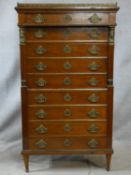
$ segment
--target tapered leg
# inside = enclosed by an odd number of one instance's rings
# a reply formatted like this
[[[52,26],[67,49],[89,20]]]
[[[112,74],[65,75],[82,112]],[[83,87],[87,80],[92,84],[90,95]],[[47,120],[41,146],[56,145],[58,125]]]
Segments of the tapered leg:
[[[28,172],[29,172],[29,154],[26,154],[22,153],[23,158],[25,167],[25,171]]]
[[[111,160],[112,154],[106,154],[107,168],[106,166],[107,171],[110,171]]]

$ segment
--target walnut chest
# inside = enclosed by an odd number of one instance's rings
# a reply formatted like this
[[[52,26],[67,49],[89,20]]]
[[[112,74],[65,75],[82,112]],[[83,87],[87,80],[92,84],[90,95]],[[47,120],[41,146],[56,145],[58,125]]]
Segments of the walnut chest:
[[[29,171],[29,156],[45,154],[53,155],[74,154],[105,154],[107,162],[107,171],[110,167],[112,151],[112,131],[113,109],[113,66],[114,44],[114,32],[116,24],[116,13],[118,9],[117,4],[18,4],[16,8],[19,16],[20,40],[21,62],[21,75],[22,113],[23,148],[22,153],[24,160],[26,171]]]

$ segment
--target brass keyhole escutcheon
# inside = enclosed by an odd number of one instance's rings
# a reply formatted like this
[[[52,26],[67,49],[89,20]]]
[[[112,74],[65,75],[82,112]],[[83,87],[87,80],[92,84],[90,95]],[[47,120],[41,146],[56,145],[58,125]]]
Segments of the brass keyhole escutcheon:
[[[67,132],[71,131],[72,129],[71,125],[68,123],[64,125],[64,131]]]

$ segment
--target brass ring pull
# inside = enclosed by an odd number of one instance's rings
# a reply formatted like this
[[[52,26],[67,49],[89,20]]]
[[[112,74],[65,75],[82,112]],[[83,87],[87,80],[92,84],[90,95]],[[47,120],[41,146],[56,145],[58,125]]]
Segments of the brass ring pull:
[[[100,97],[98,96],[94,93],[92,94],[88,97],[88,101],[93,103],[97,103],[99,101]]]
[[[94,119],[99,117],[100,113],[94,108],[92,108],[87,114],[89,118],[90,118]]]
[[[72,115],[72,111],[71,110],[67,108],[66,110],[65,108],[64,115],[64,116],[69,117]]]
[[[68,122],[66,125],[65,123],[64,130],[66,132],[68,132],[72,130],[72,128],[70,124]]]
[[[35,67],[37,71],[44,71],[47,67],[47,65],[41,62],[39,62]]]
[[[103,18],[100,18],[96,13],[94,14],[89,18],[88,18],[91,23],[95,24],[99,23],[102,19]]]
[[[42,104],[46,102],[47,102],[47,100],[48,98],[42,94],[39,95],[35,98],[37,103]]]
[[[68,15],[64,15],[64,20],[68,22],[72,21],[72,17],[71,16],[67,14]]]
[[[88,85],[93,86],[97,86],[97,85],[99,82],[100,81],[93,77],[88,80]]]
[[[99,128],[94,124],[93,124],[88,128],[88,132],[92,134],[94,134],[98,132]]]
[[[88,49],[89,54],[94,55],[98,55],[98,54],[100,50],[96,45],[93,45],[92,47]]]
[[[92,29],[89,33],[88,31],[88,36],[92,39],[98,39],[100,35],[100,31],[99,33],[98,29]]]
[[[98,141],[94,140],[96,139],[92,139],[88,142],[88,146],[93,149],[93,148],[97,148],[98,144]]]
[[[71,79],[68,77],[67,76],[64,80],[64,85],[71,85],[72,83]]]
[[[34,33],[34,36],[39,39],[40,39],[46,36],[47,34],[48,33],[44,31],[39,29],[39,30]]]
[[[45,126],[41,124],[40,126],[36,128],[36,131],[41,134],[44,134],[48,132],[48,130]]]
[[[36,145],[39,149],[43,149],[47,147],[49,145],[42,139],[35,143]]]
[[[41,110],[38,111],[34,114],[38,117],[36,118],[42,119],[46,118],[48,114],[48,113],[41,109]]]
[[[64,53],[71,53],[72,49],[70,46],[66,45],[65,45],[63,49]]]
[[[99,69],[100,65],[95,62],[90,62],[92,63],[88,65],[88,69],[91,71],[97,71]]]
[[[40,87],[45,87],[47,85],[47,81],[41,78],[36,81],[36,85]]]
[[[38,55],[42,55],[46,53],[47,51],[47,49],[40,45],[40,46],[37,47],[36,50],[35,50]]]
[[[45,20],[43,15],[39,14],[37,14],[33,19],[34,22],[39,24],[44,22]]]
[[[68,70],[72,68],[72,64],[69,62],[65,62],[64,65],[64,69]]]
[[[68,147],[72,145],[72,143],[70,139],[65,139],[64,142],[64,146]]]
[[[70,102],[72,99],[71,95],[67,93],[67,94],[64,95],[64,99],[65,101]]]

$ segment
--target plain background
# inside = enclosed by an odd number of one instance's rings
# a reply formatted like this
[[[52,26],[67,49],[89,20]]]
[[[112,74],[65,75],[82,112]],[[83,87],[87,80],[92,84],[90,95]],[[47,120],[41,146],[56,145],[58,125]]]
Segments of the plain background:
[[[112,171],[108,174],[131,174],[131,0],[119,0],[115,1],[111,0],[69,0],[53,1],[49,0],[33,1],[27,0],[23,1],[9,0],[0,0],[0,175],[13,175],[18,174],[22,175],[25,174],[20,154],[21,148],[21,124],[20,101],[20,69],[19,46],[19,34],[17,24],[17,14],[14,8],[18,2],[31,3],[29,2],[64,3],[107,3],[118,2],[120,9],[117,15],[117,23],[115,39],[115,49],[114,72],[114,85],[115,89],[114,94],[114,131],[113,140],[115,153],[113,157],[112,166]],[[104,158],[88,156],[89,162],[87,165],[86,158],[74,156],[64,157],[65,156],[59,157],[57,156],[53,158],[49,156],[42,156],[40,157],[35,157],[31,159],[31,174],[62,174],[81,174],[100,174],[104,174],[108,173],[104,169]]]

